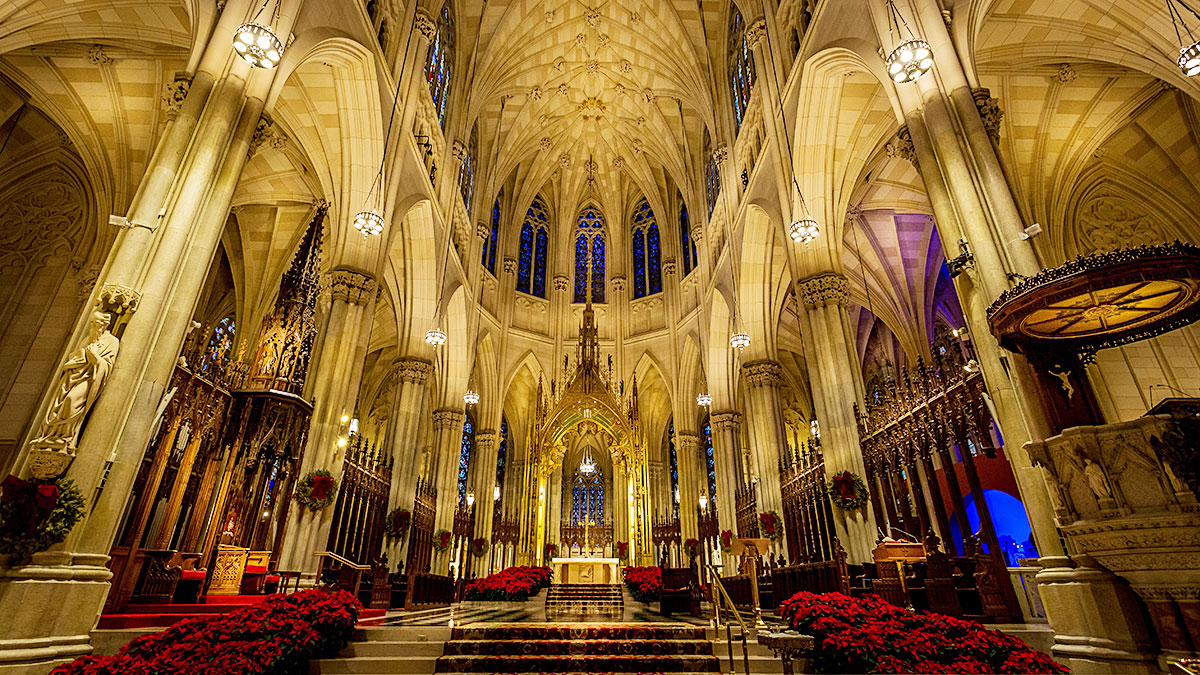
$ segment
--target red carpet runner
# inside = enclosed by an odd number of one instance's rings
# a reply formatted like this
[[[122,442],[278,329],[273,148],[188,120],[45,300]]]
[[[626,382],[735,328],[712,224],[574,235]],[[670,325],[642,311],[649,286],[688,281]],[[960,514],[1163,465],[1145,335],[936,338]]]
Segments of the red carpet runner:
[[[720,665],[702,628],[679,624],[593,623],[484,623],[455,628],[450,641],[445,644],[443,656],[438,659],[436,673],[718,673]]]

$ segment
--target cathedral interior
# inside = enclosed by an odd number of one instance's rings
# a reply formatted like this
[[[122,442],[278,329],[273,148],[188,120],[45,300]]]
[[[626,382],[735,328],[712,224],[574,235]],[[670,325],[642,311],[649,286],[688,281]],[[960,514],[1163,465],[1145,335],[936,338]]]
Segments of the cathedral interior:
[[[1185,0],[0,0],[0,477],[0,673],[39,673],[102,648],[114,628],[152,631],[228,599],[328,586],[350,591],[385,622],[421,611],[464,611],[472,582],[516,568],[551,566],[557,583],[617,587],[631,568],[661,570],[661,613],[761,615],[777,619],[794,593],[840,593],[997,625],[1077,673],[1200,672],[1200,318],[1200,182],[1200,2]]]

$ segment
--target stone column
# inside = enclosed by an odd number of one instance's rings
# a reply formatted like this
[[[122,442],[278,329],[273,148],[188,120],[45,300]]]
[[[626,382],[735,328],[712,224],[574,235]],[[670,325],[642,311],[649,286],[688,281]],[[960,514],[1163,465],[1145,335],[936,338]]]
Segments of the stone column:
[[[783,368],[777,361],[761,360],[744,364],[742,370],[746,385],[745,392],[751,455],[754,473],[758,480],[758,502],[760,512],[775,511],[782,519],[782,499],[780,490],[779,467],[780,452],[787,449],[786,425],[784,421],[779,389],[782,383]]]
[[[740,427],[743,419],[740,413],[728,411],[710,413],[710,422],[712,429],[714,460],[718,491],[714,497],[720,530],[731,530],[737,537],[736,494],[743,482],[740,472]],[[723,554],[724,572],[727,576],[737,568],[732,558]]]
[[[826,273],[802,280],[798,285],[803,307],[802,318],[804,335],[820,336],[806,341],[806,357],[815,377],[813,384],[814,406],[821,431],[821,449],[824,456],[827,476],[849,471],[865,478],[866,474],[853,407],[861,398],[861,370],[854,347],[855,343],[849,327],[846,306],[848,291],[846,278],[840,274]],[[848,512],[834,508],[837,534],[852,563],[869,562],[876,537],[874,517],[870,509]]]
[[[402,508],[412,511],[422,457],[419,437],[421,422],[420,416],[425,394],[425,386],[433,369],[432,362],[416,357],[407,356],[397,359],[393,364],[393,376],[398,380],[392,391],[392,418],[389,424],[385,445],[393,461],[393,476],[389,499],[389,509]],[[394,565],[403,560],[406,538],[388,543],[389,560]]]
[[[697,516],[697,509],[701,483],[699,479],[700,468],[703,463],[699,456],[699,440],[696,434],[676,431],[675,438],[680,499],[679,503],[681,543],[691,538],[699,539]]]
[[[461,454],[461,445],[465,412],[460,409],[438,409],[433,414],[434,431],[433,444],[434,461],[431,474],[437,489],[437,504],[434,531],[453,530],[455,512],[458,502],[457,486],[459,474],[458,467]],[[448,574],[452,546],[441,552],[435,551],[431,565],[432,574]]]
[[[321,339],[310,370],[306,395],[315,402],[306,449],[298,473],[299,477],[317,469],[329,470],[341,482],[341,469],[346,452],[336,444],[341,430],[341,416],[354,413],[366,346],[364,337],[369,335],[377,284],[370,276],[354,270],[336,269],[326,275],[324,285],[329,297],[329,304],[319,331]],[[294,505],[289,510],[280,564],[282,569],[299,571],[314,579],[319,560],[312,554],[326,550],[334,514],[332,507],[315,513]]]
[[[490,544],[494,511],[493,491],[496,484],[496,471],[499,435],[494,429],[476,433],[474,455],[471,460],[470,475],[470,488],[475,494],[474,514],[475,519],[473,536],[488,539]],[[486,556],[479,558],[470,557],[467,569],[472,571],[477,576],[484,576],[489,573],[488,562],[491,558],[490,553]]]

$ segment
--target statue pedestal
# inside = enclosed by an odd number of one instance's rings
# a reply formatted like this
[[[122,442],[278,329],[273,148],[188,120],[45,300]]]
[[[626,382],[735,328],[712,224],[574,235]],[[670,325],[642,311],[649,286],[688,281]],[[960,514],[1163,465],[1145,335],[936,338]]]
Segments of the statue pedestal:
[[[617,572],[619,558],[552,558],[551,565],[557,584],[615,584],[620,583],[620,578]]]

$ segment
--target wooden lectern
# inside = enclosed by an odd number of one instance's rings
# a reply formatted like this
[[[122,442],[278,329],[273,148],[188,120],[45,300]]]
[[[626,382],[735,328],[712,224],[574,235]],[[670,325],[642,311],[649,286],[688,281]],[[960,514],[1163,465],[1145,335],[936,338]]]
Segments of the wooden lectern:
[[[757,571],[757,560],[759,556],[766,555],[769,551],[771,540],[763,538],[741,538],[732,540],[730,555],[741,557],[749,562],[749,574],[751,578],[752,603],[755,630],[767,627],[761,616],[760,598]]]
[[[875,585],[883,599],[897,606],[912,608],[908,595],[906,582],[907,568],[913,563],[926,561],[925,546],[920,543],[893,541],[883,541],[873,551],[873,557],[877,566],[878,579]]]

